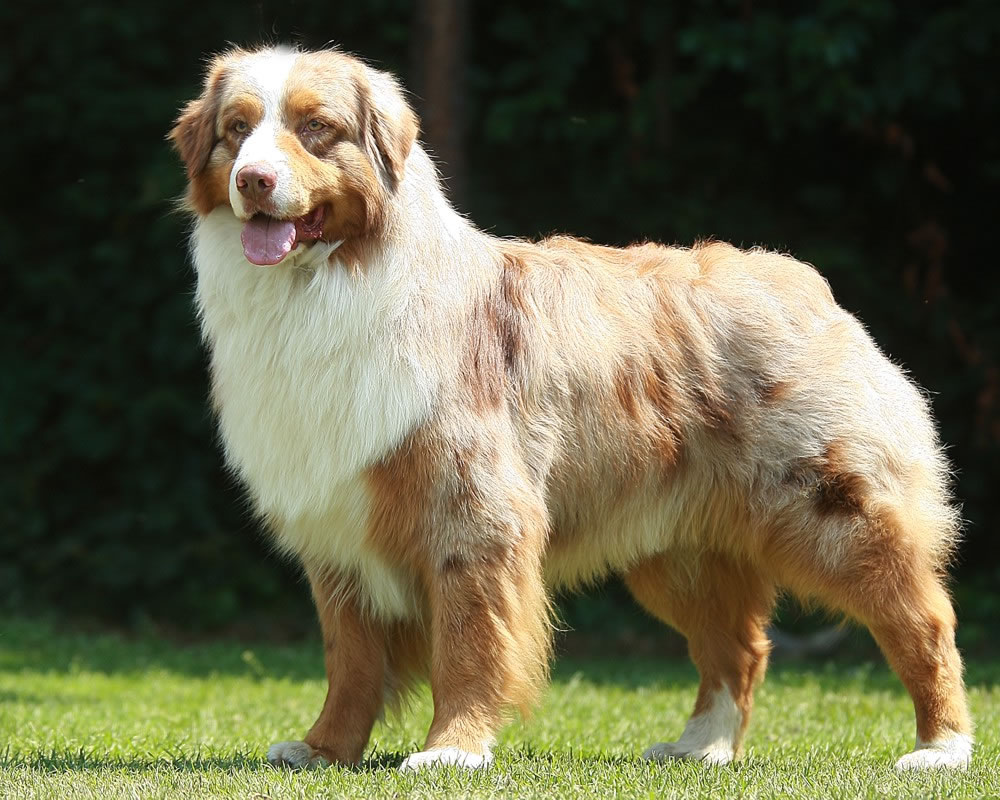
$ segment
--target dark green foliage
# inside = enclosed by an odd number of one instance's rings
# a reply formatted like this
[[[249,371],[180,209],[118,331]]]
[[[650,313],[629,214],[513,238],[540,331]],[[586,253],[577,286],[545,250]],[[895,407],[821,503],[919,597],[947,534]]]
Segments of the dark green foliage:
[[[820,266],[844,304],[861,315],[882,345],[930,390],[959,474],[958,486],[970,524],[961,570],[981,584],[996,575],[996,459],[1000,437],[997,273],[987,250],[1000,188],[1000,6],[991,0],[906,4],[883,1],[630,3],[562,0],[545,4],[502,2],[472,8],[465,93],[468,167],[461,204],[480,225],[506,235],[569,231],[614,244],[647,238],[682,243],[707,236],[785,249]],[[305,605],[291,567],[276,567],[215,447],[203,357],[190,300],[192,277],[185,253],[185,219],[172,211],[184,176],[163,138],[181,104],[197,94],[204,55],[231,42],[296,39],[314,47],[331,40],[397,72],[407,81],[421,44],[410,40],[413,8],[401,0],[343,4],[146,2],[0,7],[6,49],[0,67],[6,213],[0,216],[3,380],[1,384],[0,583],[9,602],[129,619],[150,616],[204,627],[231,621],[243,612]]]

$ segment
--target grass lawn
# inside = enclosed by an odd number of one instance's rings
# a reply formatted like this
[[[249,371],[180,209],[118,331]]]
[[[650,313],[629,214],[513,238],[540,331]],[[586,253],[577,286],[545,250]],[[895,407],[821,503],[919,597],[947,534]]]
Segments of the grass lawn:
[[[646,745],[679,735],[697,690],[695,673],[688,664],[642,660],[559,660],[546,701],[531,722],[512,724],[502,735],[492,770],[468,775],[454,769],[403,775],[393,768],[420,744],[430,718],[429,694],[423,694],[403,721],[377,725],[366,761],[360,767],[294,774],[271,769],[262,758],[270,742],[301,738],[319,710],[325,690],[318,642],[286,646],[225,643],[183,646],[152,638],[135,639],[57,633],[47,626],[0,619],[0,798],[177,798],[492,797],[750,798],[761,797],[901,797],[1000,798],[1000,662],[972,662],[968,676],[979,741],[972,768],[963,774],[896,775],[890,766],[913,745],[911,701],[884,666],[775,666],[760,691],[743,761],[717,769],[689,763],[651,765],[638,758]]]

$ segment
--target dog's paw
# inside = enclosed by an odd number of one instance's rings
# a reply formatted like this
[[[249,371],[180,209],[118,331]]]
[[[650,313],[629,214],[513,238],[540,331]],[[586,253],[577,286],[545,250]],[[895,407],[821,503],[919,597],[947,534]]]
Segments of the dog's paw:
[[[329,761],[303,741],[288,741],[274,744],[267,751],[267,760],[273,767],[282,767],[294,769],[314,769],[329,766]]]
[[[446,747],[413,753],[404,760],[398,769],[403,772],[419,770],[426,767],[447,766],[452,765],[468,769],[483,769],[489,766],[493,759],[492,753],[487,749],[481,754],[475,754],[453,747]]]
[[[661,763],[670,760],[696,760],[712,765],[724,765],[733,761],[735,757],[733,749],[721,743],[717,743],[702,747],[693,747],[681,741],[654,744],[643,753],[644,759]]]
[[[930,769],[965,769],[970,765],[972,749],[972,738],[966,735],[955,734],[929,743],[918,742],[917,749],[905,755],[897,761],[895,767],[897,771],[923,770]]]
[[[671,760],[688,760],[699,761],[712,765],[727,765],[736,758],[742,723],[745,716],[724,686],[715,692],[707,709],[691,717],[686,724],[678,741],[655,744],[644,752],[644,759],[660,762]]]

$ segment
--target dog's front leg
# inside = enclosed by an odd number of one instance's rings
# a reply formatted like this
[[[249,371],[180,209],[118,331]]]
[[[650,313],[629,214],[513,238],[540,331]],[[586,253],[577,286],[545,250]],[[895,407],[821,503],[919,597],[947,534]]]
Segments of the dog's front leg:
[[[386,654],[385,631],[379,623],[364,616],[358,605],[357,593],[338,576],[306,568],[321,626],[328,691],[321,713],[303,741],[281,742],[270,746],[267,757],[270,764],[295,768],[312,768],[330,763],[353,764],[360,760],[383,702]]]
[[[428,579],[428,595],[430,602],[432,647],[431,680],[435,715],[423,750],[406,758],[400,769],[407,770],[435,764],[480,768],[492,762],[491,745],[507,713],[513,709],[528,713],[547,677],[550,642],[548,603],[539,565],[543,532],[540,527],[526,522],[516,534],[516,542],[442,559]]]

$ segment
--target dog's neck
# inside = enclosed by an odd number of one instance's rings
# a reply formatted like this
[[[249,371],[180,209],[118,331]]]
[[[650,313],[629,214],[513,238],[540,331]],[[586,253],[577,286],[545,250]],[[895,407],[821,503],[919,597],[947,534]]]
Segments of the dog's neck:
[[[413,269],[430,270],[438,278],[447,278],[446,273],[462,273],[470,280],[499,261],[495,239],[480,231],[454,208],[446,196],[436,167],[418,142],[413,147],[406,163],[406,172],[388,201],[384,227],[380,238],[382,247],[393,252],[395,259]]]

